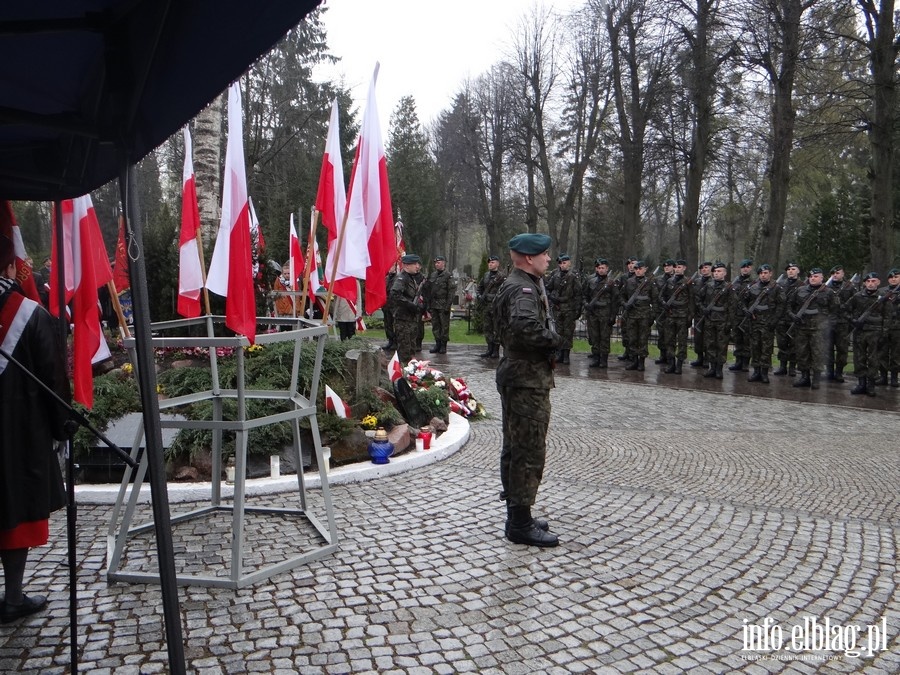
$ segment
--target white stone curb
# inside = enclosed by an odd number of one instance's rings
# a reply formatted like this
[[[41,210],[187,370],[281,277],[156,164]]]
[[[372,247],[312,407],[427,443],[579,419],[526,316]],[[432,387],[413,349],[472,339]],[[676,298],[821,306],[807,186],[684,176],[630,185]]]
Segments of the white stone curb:
[[[388,464],[377,465],[367,461],[331,469],[328,474],[329,485],[361,482],[401,473],[443,460],[458,451],[469,440],[470,428],[468,419],[451,412],[448,430],[432,441],[431,449],[422,451],[412,450],[390,460]],[[245,495],[264,495],[298,491],[297,475],[291,474],[275,478],[248,479],[245,484]],[[75,485],[76,502],[83,504],[114,504],[119,491],[119,484]],[[169,503],[197,501],[209,501],[211,497],[211,483],[179,483],[169,482],[167,486]],[[316,471],[304,473],[304,482],[308,489],[321,487],[320,474]],[[150,503],[150,485],[146,481],[141,487],[138,503]],[[233,486],[222,482],[222,497],[233,497]]]

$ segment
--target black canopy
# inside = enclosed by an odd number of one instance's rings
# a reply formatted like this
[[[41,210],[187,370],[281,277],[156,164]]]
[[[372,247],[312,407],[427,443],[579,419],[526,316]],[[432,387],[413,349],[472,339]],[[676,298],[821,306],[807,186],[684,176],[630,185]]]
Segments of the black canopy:
[[[0,6],[0,198],[23,200],[48,200],[70,198],[89,192],[118,176],[124,161],[135,163],[181,127],[322,1],[318,0],[35,0],[31,2],[9,0]]]

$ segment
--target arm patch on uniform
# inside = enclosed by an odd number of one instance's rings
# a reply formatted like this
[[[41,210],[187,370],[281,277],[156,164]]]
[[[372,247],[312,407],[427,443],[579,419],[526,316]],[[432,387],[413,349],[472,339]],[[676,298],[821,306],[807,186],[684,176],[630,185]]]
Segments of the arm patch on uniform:
[[[533,293],[533,289],[529,287],[522,287],[522,292],[526,294],[531,294]]]

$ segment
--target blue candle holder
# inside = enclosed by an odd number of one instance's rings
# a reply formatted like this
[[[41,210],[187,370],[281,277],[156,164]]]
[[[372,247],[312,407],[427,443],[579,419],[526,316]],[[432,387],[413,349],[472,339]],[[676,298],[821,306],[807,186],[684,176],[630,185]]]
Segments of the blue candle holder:
[[[394,446],[388,439],[387,433],[384,428],[378,428],[373,438],[368,445],[368,450],[372,463],[379,464],[385,464],[389,463],[389,457],[394,453]]]

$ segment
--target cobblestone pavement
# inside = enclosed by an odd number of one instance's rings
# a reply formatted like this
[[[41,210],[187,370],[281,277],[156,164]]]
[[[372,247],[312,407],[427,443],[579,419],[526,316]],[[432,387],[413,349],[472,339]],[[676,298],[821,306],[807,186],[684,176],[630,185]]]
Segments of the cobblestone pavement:
[[[900,576],[897,565],[900,524],[900,415],[882,400],[880,410],[631,384],[611,370],[608,379],[562,375],[554,392],[547,465],[536,511],[550,519],[562,545],[539,551],[503,540],[503,510],[498,498],[499,403],[491,371],[468,350],[450,353],[448,371],[464,376],[495,418],[473,424],[470,442],[449,460],[396,476],[332,488],[341,540],[337,554],[242,590],[183,587],[179,594],[189,673],[561,673],[900,672]],[[103,575],[109,506],[79,508],[79,621],[82,671],[102,673],[151,673],[167,671],[159,588],[136,584],[107,584]],[[26,580],[29,591],[49,590],[49,612],[0,628],[0,672],[65,672],[68,662],[68,595],[63,512],[52,519],[52,546],[33,551]],[[216,568],[227,546],[228,521],[214,518],[174,526],[178,569]],[[272,561],[310,538],[295,521],[248,518],[248,566]],[[153,569],[153,543],[138,536],[129,546],[125,567]],[[781,650],[744,650],[748,635],[781,642]],[[253,499],[254,505],[297,506],[284,495]],[[812,649],[827,619],[831,650]],[[320,492],[311,493],[310,511],[320,508]],[[854,646],[852,625],[862,628]]]

